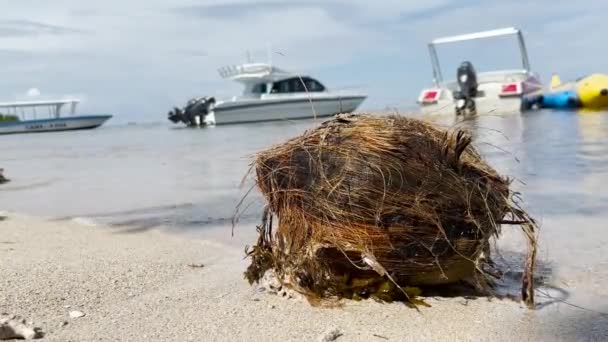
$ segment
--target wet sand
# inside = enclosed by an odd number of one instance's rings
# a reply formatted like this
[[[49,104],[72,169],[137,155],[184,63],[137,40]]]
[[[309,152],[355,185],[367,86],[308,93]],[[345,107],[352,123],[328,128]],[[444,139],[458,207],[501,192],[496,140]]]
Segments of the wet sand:
[[[338,328],[342,334],[337,341],[542,341],[606,340],[608,336],[608,317],[590,310],[608,309],[608,290],[606,286],[606,254],[600,263],[577,268],[574,260],[581,253],[591,253],[607,240],[586,240],[586,250],[575,241],[570,261],[564,260],[551,276],[553,284],[568,283],[566,292],[544,289],[564,299],[589,306],[584,310],[539,296],[539,309],[531,311],[516,301],[484,298],[425,298],[431,306],[418,312],[399,303],[383,304],[370,300],[358,302],[344,301],[341,308],[314,307],[305,301],[284,298],[250,287],[241,274],[248,263],[243,258],[243,243],[252,237],[250,229],[237,230],[237,239],[228,238],[230,231],[220,227],[209,229],[209,239],[189,239],[157,229],[134,233],[126,227],[116,228],[94,225],[84,220],[51,220],[10,213],[0,224],[0,312],[24,316],[42,329],[49,341],[316,341],[329,329]],[[518,246],[518,234],[507,232],[501,243],[506,252]],[[585,230],[599,228],[601,223],[585,220]],[[69,318],[69,312],[75,310],[85,313],[83,318]],[[562,220],[564,229],[581,224],[575,221]],[[565,267],[563,274],[558,270]]]

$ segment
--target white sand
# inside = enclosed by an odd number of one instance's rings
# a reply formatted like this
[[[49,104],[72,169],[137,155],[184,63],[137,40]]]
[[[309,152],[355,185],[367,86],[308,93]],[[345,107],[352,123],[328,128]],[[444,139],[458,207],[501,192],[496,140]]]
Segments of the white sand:
[[[608,316],[555,303],[532,312],[514,301],[482,298],[470,300],[462,298],[426,298],[432,308],[422,308],[420,313],[399,304],[381,304],[373,301],[347,302],[340,308],[317,308],[307,303],[258,292],[243,279],[242,273],[247,264],[241,244],[190,240],[156,231],[129,233],[120,230],[71,221],[52,221],[12,214],[0,223],[0,311],[24,316],[43,329],[47,341],[313,341],[334,326],[344,333],[337,341],[475,341],[608,340]],[[598,286],[598,296],[594,296],[598,309],[608,302],[601,295],[606,292],[606,286]],[[79,318],[69,318],[69,311],[82,311],[87,316]],[[204,268],[188,267],[193,264],[204,263]]]

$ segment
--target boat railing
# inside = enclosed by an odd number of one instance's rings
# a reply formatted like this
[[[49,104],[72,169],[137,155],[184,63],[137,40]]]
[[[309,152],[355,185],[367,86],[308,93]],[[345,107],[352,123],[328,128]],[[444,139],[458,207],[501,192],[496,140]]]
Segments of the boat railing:
[[[271,81],[280,79],[294,75],[294,74],[265,63],[251,63],[247,64],[226,66],[218,69],[218,72],[222,78],[239,81],[262,80],[267,80]]]
[[[247,64],[243,65],[232,65],[223,67],[218,69],[219,74],[223,78],[233,78],[241,76],[270,74],[273,70],[272,66],[265,64]]]

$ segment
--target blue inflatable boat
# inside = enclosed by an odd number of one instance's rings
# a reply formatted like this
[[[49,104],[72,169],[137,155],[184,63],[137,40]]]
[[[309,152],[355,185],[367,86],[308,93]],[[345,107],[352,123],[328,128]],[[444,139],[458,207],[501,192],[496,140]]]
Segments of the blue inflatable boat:
[[[574,109],[580,107],[580,102],[576,92],[572,90],[564,90],[566,91],[552,92],[533,96],[526,99],[529,107],[536,106],[540,108],[567,109]]]

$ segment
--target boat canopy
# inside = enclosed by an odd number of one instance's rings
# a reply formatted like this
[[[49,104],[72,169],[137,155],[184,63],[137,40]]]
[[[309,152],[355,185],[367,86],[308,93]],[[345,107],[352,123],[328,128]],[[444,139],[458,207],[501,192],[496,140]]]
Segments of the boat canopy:
[[[11,114],[21,116],[23,119],[25,115],[25,109],[31,109],[34,116],[35,117],[37,113],[35,108],[46,107],[51,118],[59,118],[61,115],[61,111],[64,106],[68,105],[70,114],[71,115],[75,114],[76,105],[81,101],[76,99],[67,99],[63,100],[56,100],[34,101],[0,102],[0,114]]]
[[[473,33],[459,35],[453,36],[448,37],[438,38],[432,41],[431,44],[443,44],[464,41],[496,37],[512,35],[516,35],[521,31],[516,28],[511,27],[505,28],[492,30]]]
[[[528,56],[523,35],[520,29],[513,27],[506,27],[508,28],[503,28],[459,35],[439,38],[433,40],[428,44],[433,70],[434,82],[436,85],[443,82],[443,78],[437,53],[435,46],[437,45],[482,39],[494,38],[498,37],[515,35],[517,37],[519,45],[523,69],[527,72],[531,71]]]

